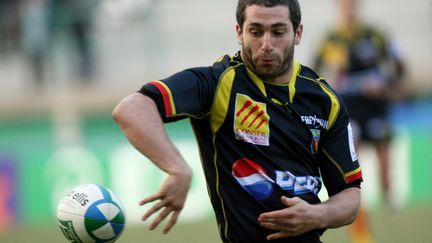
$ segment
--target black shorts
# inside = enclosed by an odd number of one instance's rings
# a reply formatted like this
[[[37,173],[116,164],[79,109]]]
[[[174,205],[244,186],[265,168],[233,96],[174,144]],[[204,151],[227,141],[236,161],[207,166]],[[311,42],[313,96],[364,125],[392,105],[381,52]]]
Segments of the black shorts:
[[[392,128],[389,116],[389,106],[388,101],[382,98],[377,98],[373,99],[368,97],[360,96],[349,96],[345,97],[342,97],[350,115],[351,124],[356,141],[363,142],[381,142],[390,140],[392,136]]]

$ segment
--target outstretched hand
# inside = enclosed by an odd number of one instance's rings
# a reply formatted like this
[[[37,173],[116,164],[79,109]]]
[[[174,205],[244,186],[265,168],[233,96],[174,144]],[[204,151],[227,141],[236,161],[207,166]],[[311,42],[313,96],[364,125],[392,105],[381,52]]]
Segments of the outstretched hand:
[[[282,203],[287,207],[281,210],[264,213],[259,216],[258,220],[262,226],[268,229],[274,230],[279,232],[273,234],[267,235],[267,240],[271,240],[289,237],[296,236],[314,229],[318,228],[317,219],[318,221],[317,213],[314,206],[299,198],[298,197],[290,198],[283,196],[281,198]]]
[[[151,230],[155,229],[161,222],[171,214],[171,216],[169,220],[166,224],[163,230],[163,234],[167,234],[177,221],[179,215],[184,205],[189,188],[191,180],[191,175],[182,175],[169,175],[164,181],[160,189],[157,193],[145,198],[139,202],[141,206],[145,204],[159,200],[158,202],[154,204],[151,208],[146,211],[142,218],[143,221],[145,221],[152,215],[159,212],[156,218],[150,223],[149,228]]]

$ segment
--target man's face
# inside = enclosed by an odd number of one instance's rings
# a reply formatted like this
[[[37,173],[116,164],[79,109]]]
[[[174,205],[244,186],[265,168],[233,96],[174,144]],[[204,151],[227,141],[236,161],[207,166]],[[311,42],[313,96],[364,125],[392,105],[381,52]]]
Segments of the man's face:
[[[246,18],[243,26],[237,26],[237,33],[238,39],[242,46],[242,59],[251,70],[262,79],[267,80],[273,80],[283,75],[288,73],[292,65],[295,44],[299,44],[303,28],[301,24],[295,31],[293,28],[288,7],[284,6],[267,7],[255,5],[251,5],[246,8],[245,13]]]
[[[355,22],[357,16],[358,0],[338,0],[339,7],[341,15],[341,16],[343,19],[345,21],[349,23]]]

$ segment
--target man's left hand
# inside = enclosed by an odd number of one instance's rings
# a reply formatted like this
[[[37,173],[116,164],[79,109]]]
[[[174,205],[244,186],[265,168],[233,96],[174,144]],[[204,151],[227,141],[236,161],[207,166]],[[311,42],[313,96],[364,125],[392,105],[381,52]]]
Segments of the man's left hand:
[[[287,207],[281,210],[274,211],[261,214],[258,218],[258,220],[262,226],[268,229],[279,231],[279,232],[273,234],[267,235],[267,240],[271,240],[289,237],[296,236],[314,229],[318,228],[319,218],[318,220],[316,209],[315,211],[314,206],[303,200],[298,197],[290,198],[282,195],[281,199],[282,203]]]

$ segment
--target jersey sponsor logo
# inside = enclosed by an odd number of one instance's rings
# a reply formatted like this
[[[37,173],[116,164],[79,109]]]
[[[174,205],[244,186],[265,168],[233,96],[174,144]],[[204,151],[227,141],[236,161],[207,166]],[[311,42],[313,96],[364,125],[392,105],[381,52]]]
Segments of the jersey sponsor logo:
[[[315,128],[320,128],[327,129],[328,127],[328,121],[324,119],[318,117],[317,118],[315,114],[314,116],[301,116],[301,121],[307,125],[312,126]]]
[[[311,151],[313,154],[317,154],[319,149],[319,144],[321,133],[321,131],[317,129],[310,129],[312,136]]]
[[[245,142],[260,145],[269,146],[269,137],[270,133],[269,128],[269,120],[270,118],[266,110],[266,103],[257,102],[253,100],[249,97],[245,95],[241,94],[237,94],[236,99],[235,113],[234,122],[234,131],[236,139],[241,140]]]
[[[239,184],[256,199],[260,201],[263,201],[269,198],[273,192],[273,187],[276,183],[282,190],[290,191],[294,195],[298,195],[308,193],[312,193],[316,195],[319,191],[322,183],[319,177],[307,176],[295,176],[288,171],[275,171],[276,181],[270,178],[267,173],[258,163],[246,158],[242,158],[233,163],[232,168],[232,174]]]
[[[276,182],[282,189],[292,191],[296,195],[298,195],[312,192],[316,195],[321,188],[321,181],[319,177],[307,176],[295,176],[288,171],[276,171]]]
[[[261,166],[255,162],[246,158],[243,158],[238,160],[233,164],[232,169],[232,173],[234,177],[241,186],[255,198],[260,201],[262,201],[270,197],[273,191],[273,187],[272,185],[274,182],[267,174]]]

